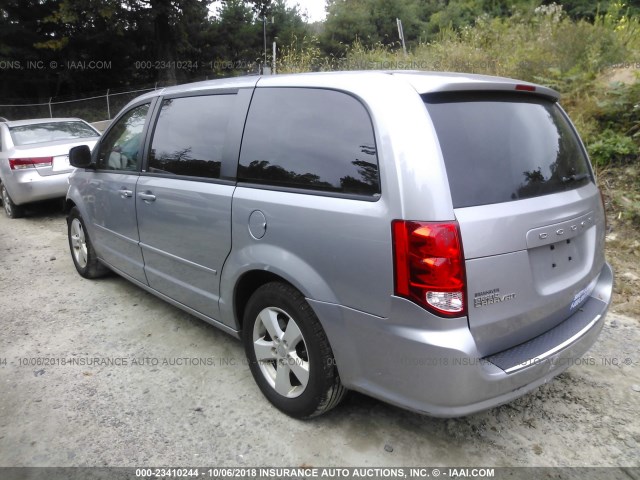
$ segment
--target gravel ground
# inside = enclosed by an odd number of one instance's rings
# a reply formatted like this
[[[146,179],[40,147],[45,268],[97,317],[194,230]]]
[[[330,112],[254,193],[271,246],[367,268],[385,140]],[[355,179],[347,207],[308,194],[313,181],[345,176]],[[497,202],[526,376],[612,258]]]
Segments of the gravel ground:
[[[293,420],[278,412],[262,397],[245,363],[242,346],[237,340],[167,304],[115,275],[98,281],[83,280],[75,271],[68,252],[64,215],[46,205],[25,219],[11,220],[0,214],[0,413],[0,466],[142,466],[146,465],[271,466],[622,466],[640,466],[640,391],[639,324],[636,318],[609,315],[601,337],[588,356],[555,380],[508,405],[461,419],[435,419],[401,410],[353,392],[341,406],[326,416],[307,422]],[[47,359],[47,364],[32,364],[32,359]],[[201,365],[185,359],[204,359]]]

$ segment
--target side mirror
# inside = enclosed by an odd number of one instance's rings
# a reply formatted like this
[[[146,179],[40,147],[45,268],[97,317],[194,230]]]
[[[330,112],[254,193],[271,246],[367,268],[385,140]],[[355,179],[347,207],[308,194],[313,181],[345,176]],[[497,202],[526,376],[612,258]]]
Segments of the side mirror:
[[[78,168],[89,168],[92,164],[91,152],[90,148],[86,145],[82,145],[71,148],[69,152],[69,161],[72,166]]]

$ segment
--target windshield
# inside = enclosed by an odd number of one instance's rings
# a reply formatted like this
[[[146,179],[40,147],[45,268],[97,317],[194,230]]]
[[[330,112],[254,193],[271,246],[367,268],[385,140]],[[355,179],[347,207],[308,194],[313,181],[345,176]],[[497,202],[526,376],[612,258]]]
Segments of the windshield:
[[[506,202],[555,193],[577,188],[593,181],[586,156],[571,125],[557,104],[537,97],[490,93],[449,93],[427,95],[423,98],[436,130],[443,155],[455,208]]]
[[[66,121],[64,122],[52,122],[10,127],[9,129],[15,146],[20,146],[62,140],[71,140],[92,137],[99,137],[98,133],[85,123],[80,121]]]

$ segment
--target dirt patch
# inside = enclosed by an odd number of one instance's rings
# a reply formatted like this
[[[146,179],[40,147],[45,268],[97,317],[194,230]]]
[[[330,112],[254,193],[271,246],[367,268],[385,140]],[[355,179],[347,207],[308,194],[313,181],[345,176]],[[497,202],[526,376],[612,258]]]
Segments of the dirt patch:
[[[611,69],[601,76],[601,80],[608,85],[614,83],[621,83],[629,85],[635,83],[638,79],[638,74],[636,69],[632,68],[618,67],[620,68],[613,68]]]
[[[608,260],[613,266],[615,275],[613,312],[636,317],[640,317],[640,257],[640,169],[632,165],[624,165],[604,169],[598,172],[598,182],[604,195],[607,220],[606,255]]]
[[[640,457],[640,359],[638,355],[640,332],[636,318],[609,315],[600,338],[589,353],[554,381],[507,405],[461,419],[436,419],[407,412],[358,394],[351,394],[343,405],[323,417],[302,423],[278,412],[262,397],[247,368],[241,343],[114,275],[98,281],[83,280],[75,271],[68,252],[65,219],[59,212],[44,210],[24,219],[10,220],[0,214],[0,313],[3,329],[0,341],[0,466],[161,466],[165,465],[254,466],[638,466]],[[47,365],[36,361],[44,358],[50,359]]]

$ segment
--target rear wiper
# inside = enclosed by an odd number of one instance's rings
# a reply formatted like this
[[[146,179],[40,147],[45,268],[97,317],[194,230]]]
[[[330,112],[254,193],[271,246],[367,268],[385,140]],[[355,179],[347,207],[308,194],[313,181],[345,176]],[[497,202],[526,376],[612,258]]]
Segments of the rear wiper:
[[[571,175],[564,177],[562,177],[561,180],[563,183],[567,183],[576,181],[576,182],[584,179],[589,177],[589,173],[584,173],[582,174],[575,175]]]

